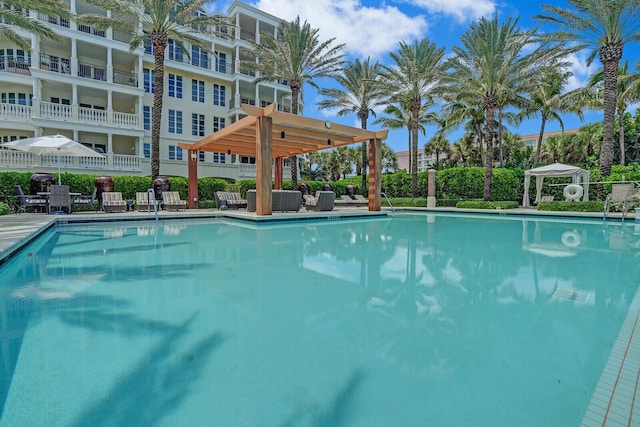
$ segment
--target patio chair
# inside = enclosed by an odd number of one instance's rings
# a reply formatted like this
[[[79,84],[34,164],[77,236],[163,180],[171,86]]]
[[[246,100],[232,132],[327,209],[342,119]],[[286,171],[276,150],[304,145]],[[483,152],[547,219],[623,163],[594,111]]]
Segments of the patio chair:
[[[125,200],[123,200],[121,192],[102,192],[102,203],[103,209],[105,213],[125,212],[127,208],[127,204]]]
[[[180,194],[176,191],[165,191],[162,193],[163,201],[163,209],[168,210],[178,210],[186,208],[186,201],[180,199]]]
[[[308,195],[304,195],[306,210],[325,211],[329,211],[333,210],[334,206],[335,198],[335,193],[331,191],[317,191],[315,197]]]
[[[357,194],[355,196],[354,194],[354,199],[355,203],[359,206],[368,206],[369,201],[363,195]]]
[[[154,209],[154,204],[159,210],[162,202],[155,199],[155,194],[152,192],[136,192],[136,211],[150,211]]]
[[[75,211],[75,207],[79,205],[90,206],[93,211],[97,213],[94,202],[96,198],[97,192],[97,187],[94,187],[93,191],[91,195],[85,195],[75,196],[73,200],[74,209]]]
[[[19,204],[17,209],[16,214],[24,213],[27,207],[33,207],[44,212],[49,212],[48,199],[40,196],[34,195],[25,195],[20,185],[15,185],[14,188],[17,194]]]
[[[50,185],[50,193],[48,199],[49,210],[49,214],[56,212],[65,212],[70,215],[71,211],[71,200],[69,192],[69,185]]]

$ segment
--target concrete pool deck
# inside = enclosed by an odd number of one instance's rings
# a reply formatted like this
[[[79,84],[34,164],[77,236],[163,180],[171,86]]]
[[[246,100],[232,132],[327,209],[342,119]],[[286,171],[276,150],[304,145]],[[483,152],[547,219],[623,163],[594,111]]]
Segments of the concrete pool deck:
[[[637,396],[640,377],[640,287],[631,303],[626,317],[592,396],[581,425],[586,427],[601,426],[623,426],[640,425],[640,418],[637,414],[640,409],[640,396]],[[88,212],[69,215],[49,215],[37,213],[30,213],[0,216],[0,266],[46,230],[58,224],[128,221],[155,221],[154,213],[140,212],[130,212],[114,214]],[[222,211],[215,209],[172,212],[160,211],[159,220],[182,220],[214,218],[225,218],[256,222],[299,220],[314,220],[378,216],[391,214],[391,210],[386,208],[379,212],[369,212],[364,208],[351,208],[338,208],[328,212],[307,212],[303,209],[299,212],[275,213],[271,216],[258,217],[254,213],[230,210]],[[548,212],[539,212],[534,209],[515,209],[495,211],[448,208],[395,208],[399,212],[432,213],[491,214],[540,217],[602,220],[602,213]],[[625,220],[640,226],[640,221],[634,222],[634,215],[630,214]],[[616,221],[621,219],[621,214],[610,214],[609,218]]]

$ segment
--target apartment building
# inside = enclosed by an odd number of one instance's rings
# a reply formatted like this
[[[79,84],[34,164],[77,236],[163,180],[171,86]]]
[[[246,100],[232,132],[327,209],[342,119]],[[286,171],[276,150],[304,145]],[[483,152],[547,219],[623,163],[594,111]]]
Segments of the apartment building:
[[[576,128],[577,129],[573,129],[561,131],[557,131],[545,132],[543,133],[542,144],[543,144],[547,141],[549,137],[557,136],[570,135],[577,133],[580,130]],[[531,134],[522,136],[521,138],[525,145],[536,149],[539,136],[539,132],[535,134]]]
[[[105,158],[58,158],[0,149],[0,170],[54,172],[60,163],[63,171],[104,175],[150,175],[151,116],[154,87],[154,60],[151,43],[132,53],[129,49],[130,34],[111,29],[104,31],[54,16],[39,15],[31,11],[23,11],[48,24],[64,41],[57,42],[19,30],[19,34],[32,45],[30,53],[19,49],[6,39],[0,39],[0,138],[2,142],[42,135],[63,134],[104,154]],[[161,175],[187,176],[187,156],[178,146],[178,142],[195,142],[243,117],[241,103],[263,106],[276,103],[280,111],[290,111],[290,90],[286,82],[254,84],[255,75],[240,68],[241,61],[249,58],[250,40],[258,42],[261,32],[275,34],[281,21],[277,18],[236,0],[226,11],[230,25],[215,28],[203,39],[211,46],[208,51],[189,46],[189,55],[171,40],[165,53],[164,97],[160,143]],[[255,158],[224,153],[203,153],[199,155],[199,176],[224,178],[233,181],[255,177]],[[70,9],[74,14],[95,13],[111,14],[79,0],[70,0]],[[286,178],[290,168],[284,168]]]
[[[436,154],[425,154],[424,151],[418,151],[418,172],[422,172],[427,170],[436,163]],[[409,167],[411,159],[410,158],[410,151],[401,151],[396,153],[396,157],[398,164],[398,169],[401,170],[403,169],[410,172]],[[440,161],[441,160],[445,159],[449,156],[445,153],[441,153],[439,156]]]

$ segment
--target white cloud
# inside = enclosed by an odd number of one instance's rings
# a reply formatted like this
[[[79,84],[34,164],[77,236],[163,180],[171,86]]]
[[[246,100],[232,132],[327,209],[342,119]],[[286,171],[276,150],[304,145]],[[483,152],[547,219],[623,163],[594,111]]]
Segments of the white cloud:
[[[566,90],[569,91],[586,86],[589,78],[600,66],[595,60],[589,67],[587,64],[588,51],[582,51],[567,55],[565,59],[570,64],[569,69],[573,74],[569,79],[567,85]]]
[[[283,20],[292,21],[299,15],[302,21],[308,21],[312,27],[320,29],[320,39],[324,40],[335,37],[337,42],[346,44],[346,54],[360,57],[370,56],[374,59],[378,59],[390,51],[395,51],[400,41],[420,38],[427,32],[427,22],[423,16],[408,16],[395,7],[383,4],[377,8],[363,6],[359,0],[259,0],[254,6]]]
[[[432,13],[439,13],[454,16],[459,23],[476,20],[481,17],[485,17],[493,14],[496,8],[494,0],[414,0],[410,2],[414,6],[423,8]]]

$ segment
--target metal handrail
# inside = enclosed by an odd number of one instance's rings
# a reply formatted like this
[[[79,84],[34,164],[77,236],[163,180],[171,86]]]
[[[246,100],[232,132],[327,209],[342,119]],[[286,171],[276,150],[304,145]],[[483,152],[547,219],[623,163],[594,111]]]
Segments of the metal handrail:
[[[608,209],[608,205],[610,200],[610,194],[608,194],[605,200],[603,214],[603,222],[607,221],[606,220],[607,213]]]
[[[392,204],[387,196],[384,192],[381,192],[381,194],[386,200],[391,208],[392,212],[392,214],[395,214],[395,210]]]
[[[158,211],[158,207],[155,196],[155,192],[153,188],[148,188],[147,192],[148,212],[150,212],[151,200],[150,194],[153,194],[153,198],[154,202],[153,202],[155,217],[156,222],[157,224],[159,220]]]

